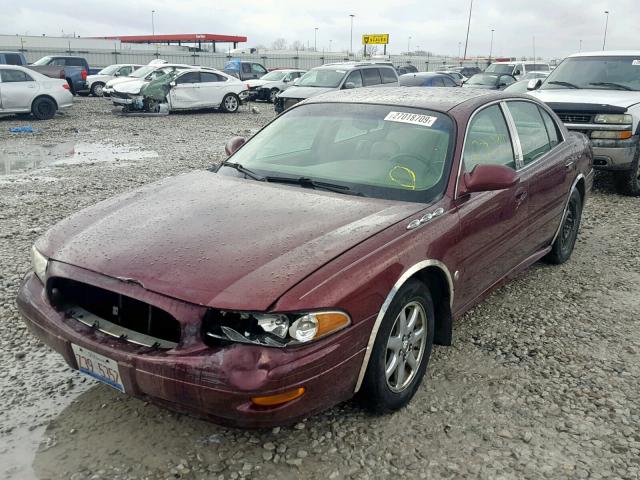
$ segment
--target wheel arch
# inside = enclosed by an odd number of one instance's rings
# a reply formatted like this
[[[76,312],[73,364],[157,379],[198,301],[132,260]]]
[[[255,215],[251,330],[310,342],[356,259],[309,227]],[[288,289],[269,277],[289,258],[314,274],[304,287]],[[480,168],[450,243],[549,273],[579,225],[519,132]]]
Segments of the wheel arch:
[[[579,173],[574,180],[571,188],[568,193],[558,227],[549,245],[553,245],[561,230],[567,210],[571,196],[574,190],[576,190],[580,193],[582,201],[584,202],[586,194],[586,182],[584,174]]]
[[[436,316],[435,321],[434,344],[445,345],[451,345],[452,339],[452,307],[454,295],[453,279],[448,268],[440,260],[428,259],[415,264],[407,269],[403,273],[390,290],[377,315],[369,337],[363,361],[355,388],[355,392],[359,391],[363,381],[380,325],[391,303],[402,286],[411,279],[417,279],[426,285],[432,294]]]
[[[31,111],[33,108],[33,106],[36,101],[42,98],[46,98],[52,100],[58,110],[59,106],[56,100],[53,96],[46,94],[39,94],[32,100],[31,105]]]

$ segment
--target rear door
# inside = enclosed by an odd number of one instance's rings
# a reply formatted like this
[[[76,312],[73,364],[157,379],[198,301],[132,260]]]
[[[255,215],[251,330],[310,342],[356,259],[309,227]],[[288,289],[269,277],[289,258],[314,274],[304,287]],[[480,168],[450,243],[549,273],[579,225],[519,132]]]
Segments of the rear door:
[[[495,191],[472,193],[458,197],[456,191],[456,201],[459,210],[461,230],[461,250],[463,270],[458,295],[462,304],[468,304],[506,275],[525,258],[521,242],[526,235],[526,229],[529,219],[528,185],[522,182],[508,189]],[[465,173],[472,173],[475,166],[482,164],[494,164],[503,165],[515,170],[520,163],[515,137],[508,125],[504,108],[501,104],[495,103],[476,112],[469,123],[465,139],[462,162],[458,182],[463,182]]]
[[[0,70],[0,80],[1,78],[0,89],[1,103],[3,110],[7,111],[18,110],[30,110],[32,101],[38,93],[39,87],[38,83],[34,81],[32,77],[23,71],[17,69],[5,68]]]
[[[362,77],[363,81],[363,86],[367,87],[370,86],[379,86],[382,82],[380,74],[378,68],[366,68],[361,70]]]
[[[171,108],[174,109],[181,109],[198,108],[202,102],[200,91],[200,72],[187,72],[176,78],[175,82],[176,86],[172,87],[170,92]]]
[[[550,245],[551,241],[557,230],[571,184],[576,174],[576,162],[574,158],[577,152],[573,152],[569,142],[564,141],[561,131],[553,118],[542,108],[533,102],[521,100],[506,102],[517,131],[523,157],[523,168],[519,171],[522,182],[528,183],[530,202],[530,220],[527,237],[528,251],[530,255]]]
[[[201,107],[216,107],[220,105],[224,96],[228,91],[227,87],[228,83],[226,78],[213,72],[200,72],[200,82],[199,95],[201,99]]]

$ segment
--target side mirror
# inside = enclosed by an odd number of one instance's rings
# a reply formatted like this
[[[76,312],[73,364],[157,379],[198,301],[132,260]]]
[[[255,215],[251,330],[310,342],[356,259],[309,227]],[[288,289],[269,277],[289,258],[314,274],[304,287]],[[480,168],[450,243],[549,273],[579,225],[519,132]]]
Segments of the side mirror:
[[[348,82],[344,84],[343,89],[352,89],[356,88],[356,87],[355,83],[351,82]]]
[[[515,76],[521,75],[521,71],[520,70],[516,70],[514,73],[514,77]]]
[[[242,137],[238,136],[234,136],[227,141],[225,145],[225,151],[228,156],[230,156],[246,143],[246,139]]]
[[[518,183],[520,179],[515,170],[502,165],[489,165],[482,164],[475,166],[471,173],[465,173],[463,178],[464,190],[465,193],[492,191],[507,189],[512,187]]]
[[[178,84],[174,81],[172,81],[168,84],[172,87],[174,87]]]
[[[542,84],[542,79],[530,79],[527,85],[527,90],[531,91],[533,90],[537,90]]]
[[[290,81],[290,79],[286,78],[284,78],[283,81],[283,83],[289,83]]]
[[[115,71],[114,76],[117,77],[121,76],[121,73],[120,72],[116,72]]]

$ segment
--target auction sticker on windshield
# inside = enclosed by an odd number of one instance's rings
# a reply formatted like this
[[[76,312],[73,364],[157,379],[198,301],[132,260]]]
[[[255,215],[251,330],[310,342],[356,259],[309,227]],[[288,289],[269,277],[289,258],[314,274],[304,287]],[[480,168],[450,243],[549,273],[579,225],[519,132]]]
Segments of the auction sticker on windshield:
[[[72,349],[74,353],[79,371],[88,375],[124,393],[125,391],[121,378],[117,362],[80,346],[72,344]]]
[[[384,119],[385,121],[389,121],[405,123],[414,124],[429,127],[433,126],[437,119],[437,117],[429,116],[427,115],[390,111]]]
[[[640,60],[633,60],[632,65],[635,66],[640,66]]]

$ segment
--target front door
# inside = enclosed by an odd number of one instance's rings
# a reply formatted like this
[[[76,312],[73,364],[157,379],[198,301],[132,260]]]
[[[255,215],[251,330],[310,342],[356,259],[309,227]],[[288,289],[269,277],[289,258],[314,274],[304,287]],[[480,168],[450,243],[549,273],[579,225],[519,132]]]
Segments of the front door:
[[[456,199],[461,224],[461,262],[463,266],[457,295],[462,306],[470,303],[525,259],[522,246],[528,221],[528,185],[521,182],[508,189],[467,194]],[[518,164],[513,141],[501,105],[495,104],[478,111],[469,123],[464,147],[461,170],[458,182],[463,182],[465,173],[471,173],[477,164],[497,164],[516,169]]]
[[[200,72],[188,72],[176,78],[176,85],[170,90],[171,108],[174,109],[186,109],[199,107],[202,101],[200,93]]]

